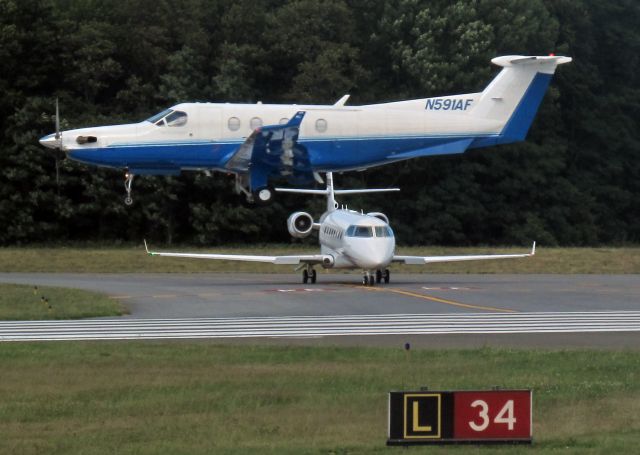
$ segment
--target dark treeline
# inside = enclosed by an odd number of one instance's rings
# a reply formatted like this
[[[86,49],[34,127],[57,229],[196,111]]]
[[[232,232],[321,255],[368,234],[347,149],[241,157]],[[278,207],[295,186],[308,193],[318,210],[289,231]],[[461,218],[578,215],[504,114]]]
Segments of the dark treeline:
[[[54,129],[54,100],[60,98],[62,128],[138,121],[179,101],[195,101],[332,103],[348,92],[354,104],[480,91],[497,72],[489,59],[503,54],[562,54],[574,57],[574,63],[560,67],[525,143],[474,151],[461,156],[420,159],[336,177],[338,186],[400,186],[403,192],[392,197],[378,195],[344,200],[351,206],[388,213],[402,244],[527,244],[534,239],[545,245],[636,244],[640,239],[640,4],[635,0],[286,0],[189,0],[174,2],[163,0],[0,0],[0,244],[82,241],[138,241],[144,236],[155,241],[201,244],[288,241],[285,221],[291,210],[306,209],[319,216],[324,201],[292,195],[267,208],[251,208],[232,192],[232,177],[189,173],[176,178],[140,177],[134,182],[135,205],[124,207],[123,176],[117,171],[82,167],[42,148],[36,140]]]

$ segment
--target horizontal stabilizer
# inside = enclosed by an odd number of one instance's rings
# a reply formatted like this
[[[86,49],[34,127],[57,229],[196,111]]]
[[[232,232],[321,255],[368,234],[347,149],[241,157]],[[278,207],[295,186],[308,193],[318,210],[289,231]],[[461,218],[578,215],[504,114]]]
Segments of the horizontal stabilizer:
[[[557,65],[571,62],[573,58],[564,56],[530,56],[510,55],[508,56],[502,56],[494,58],[490,61],[495,64],[502,67],[508,67],[522,65],[530,65],[553,64]]]

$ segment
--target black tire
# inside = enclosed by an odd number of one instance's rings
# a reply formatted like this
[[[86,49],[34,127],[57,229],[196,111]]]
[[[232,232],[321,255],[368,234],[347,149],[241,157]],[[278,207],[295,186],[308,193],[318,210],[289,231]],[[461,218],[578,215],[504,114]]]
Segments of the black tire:
[[[314,268],[311,272],[311,276],[310,276],[312,285],[313,284],[315,284],[317,279],[317,273],[315,269]]]
[[[309,275],[307,270],[305,269],[302,274],[303,280],[302,278],[303,284],[307,284],[309,279]]]
[[[362,284],[365,286],[369,285],[368,284],[368,280],[367,276],[363,276],[363,279]]]
[[[374,286],[375,282],[375,277],[372,275],[370,275],[369,278],[369,284],[370,286]]]
[[[376,270],[375,276],[376,282],[376,283],[380,283],[382,279],[382,272],[380,270]]]
[[[390,281],[390,273],[389,269],[385,269],[383,277],[385,285],[386,283],[387,285]]]

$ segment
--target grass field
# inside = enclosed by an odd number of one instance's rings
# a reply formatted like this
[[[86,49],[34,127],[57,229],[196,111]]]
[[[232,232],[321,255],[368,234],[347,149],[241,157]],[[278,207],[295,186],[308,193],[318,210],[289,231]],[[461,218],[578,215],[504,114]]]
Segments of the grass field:
[[[146,272],[271,272],[292,273],[292,267],[252,263],[151,257],[146,254],[143,245],[126,247],[108,248],[44,248],[26,247],[0,248],[0,272],[66,272],[123,273]],[[525,259],[434,264],[427,266],[392,266],[393,272],[434,273],[492,273],[629,274],[640,273],[640,248],[547,248],[539,246],[535,257]],[[262,254],[269,255],[307,253],[318,251],[316,246],[305,247],[286,245],[265,246],[258,245],[250,247],[234,247],[197,249],[173,246],[171,250],[199,252],[215,252],[235,254]],[[400,247],[396,254],[411,255],[449,255],[491,253],[514,253],[527,252],[528,247],[516,248],[451,248],[429,247]]]
[[[0,284],[0,320],[36,320],[59,319],[70,319],[105,316],[118,316],[123,314],[127,311],[121,304],[102,294],[81,290],[51,287],[40,287],[11,284]]]
[[[432,390],[506,387],[534,389],[534,447],[479,447],[413,448],[410,453],[536,453],[565,454],[636,453],[640,439],[640,352],[477,350],[413,350],[409,355],[401,349],[216,345],[210,342],[59,343],[0,343],[0,453],[38,454],[43,453],[193,454],[258,453],[306,453],[331,454],[406,453],[402,448],[386,448],[387,391],[429,386]]]

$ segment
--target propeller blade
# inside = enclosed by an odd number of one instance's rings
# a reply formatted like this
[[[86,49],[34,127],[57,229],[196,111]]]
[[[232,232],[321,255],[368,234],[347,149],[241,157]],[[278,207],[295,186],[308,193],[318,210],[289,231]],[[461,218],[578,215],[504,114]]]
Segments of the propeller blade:
[[[59,101],[57,97],[56,100],[56,105],[55,122],[55,126],[56,130],[55,137],[56,140],[59,140],[61,135],[60,130],[59,109]]]

